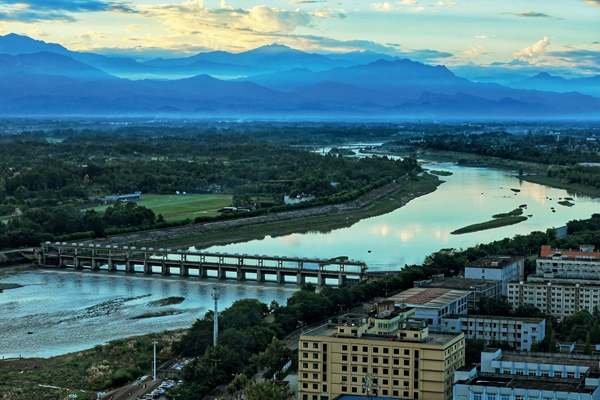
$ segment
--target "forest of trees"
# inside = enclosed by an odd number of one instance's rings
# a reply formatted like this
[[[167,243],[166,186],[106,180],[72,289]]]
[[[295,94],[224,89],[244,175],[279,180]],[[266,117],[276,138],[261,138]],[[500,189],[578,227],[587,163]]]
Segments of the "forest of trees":
[[[34,244],[47,240],[73,240],[104,236],[109,234],[207,221],[215,217],[199,217],[194,221],[171,223],[164,221],[144,206],[132,204],[124,205],[116,204],[101,214],[83,209],[102,203],[105,195],[132,193],[136,191],[159,194],[172,194],[178,191],[193,193],[223,192],[232,194],[232,205],[252,209],[246,216],[316,205],[346,202],[395,179],[415,177],[421,170],[415,159],[396,160],[386,157],[351,158],[334,155],[322,155],[291,146],[284,142],[256,141],[244,135],[201,134],[182,136],[152,136],[140,134],[125,136],[117,133],[57,131],[53,135],[65,138],[58,141],[48,141],[46,136],[32,133],[20,135],[18,139],[0,141],[0,216],[9,216],[17,211],[20,215],[0,225],[0,248],[13,248]],[[313,194],[318,200],[290,207],[283,204],[284,193],[293,196],[301,193]],[[237,215],[222,215],[221,218],[231,218]]]

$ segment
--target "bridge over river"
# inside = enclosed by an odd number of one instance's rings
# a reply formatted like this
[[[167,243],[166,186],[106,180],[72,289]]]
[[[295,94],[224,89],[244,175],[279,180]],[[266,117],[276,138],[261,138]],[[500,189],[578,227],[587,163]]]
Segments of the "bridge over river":
[[[293,283],[300,285],[309,282],[314,283],[319,286],[328,285],[357,284],[367,278],[367,265],[362,261],[339,259],[302,258],[296,257],[238,254],[163,248],[158,249],[143,247],[74,243],[55,242],[47,242],[34,251],[35,262],[40,266],[51,268],[73,268],[77,270],[95,270],[118,271],[148,275],[159,274],[164,276],[175,275],[186,277],[233,279],[240,281],[251,280],[262,282]]]

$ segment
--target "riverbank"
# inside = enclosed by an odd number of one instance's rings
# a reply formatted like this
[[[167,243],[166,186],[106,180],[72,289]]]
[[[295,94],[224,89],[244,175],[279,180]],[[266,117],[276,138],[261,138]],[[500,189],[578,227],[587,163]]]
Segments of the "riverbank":
[[[547,176],[548,169],[556,166],[528,162],[476,155],[467,153],[462,153],[442,151],[420,151],[417,153],[419,158],[424,158],[431,161],[446,162],[454,162],[461,166],[485,168],[492,168],[510,171],[514,172],[516,178],[526,181],[573,192],[577,192],[592,197],[600,197],[600,188],[596,188],[578,184],[570,184]],[[522,171],[523,175],[518,175],[518,171]]]
[[[335,229],[348,227],[362,219],[385,214],[403,206],[414,199],[432,192],[443,182],[436,175],[422,174],[418,180],[405,179],[399,182],[391,183],[368,193],[351,202],[270,214],[253,217],[191,225],[158,231],[150,231],[111,236],[103,239],[95,239],[94,243],[128,244],[141,243],[155,247],[179,247],[194,246],[198,249],[207,248],[211,246],[244,242],[269,236],[275,237],[297,233],[316,231],[326,232]]]
[[[75,393],[78,400],[95,400],[97,391],[117,388],[126,384],[115,378],[123,371],[133,368],[141,368],[141,374],[150,374],[153,360],[153,342],[157,342],[157,360],[159,365],[175,356],[171,351],[171,343],[188,330],[166,331],[112,341],[104,345],[85,350],[49,358],[16,358],[0,360],[0,399],[22,399],[51,400],[66,398]]]

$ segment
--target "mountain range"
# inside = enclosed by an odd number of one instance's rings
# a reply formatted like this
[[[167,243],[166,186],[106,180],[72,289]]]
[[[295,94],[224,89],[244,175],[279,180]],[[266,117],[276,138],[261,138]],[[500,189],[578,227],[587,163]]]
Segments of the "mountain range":
[[[92,53],[70,51],[61,45],[35,40],[25,36],[11,34],[0,37],[0,116],[108,115],[173,115],[205,117],[215,116],[324,117],[396,118],[411,117],[454,118],[474,117],[503,118],[570,117],[597,117],[600,113],[600,76],[569,80],[543,73],[509,86],[475,82],[457,76],[444,66],[432,66],[379,53],[312,54],[275,44],[236,54],[220,51],[200,53],[190,57],[142,61],[121,57],[109,57]]]

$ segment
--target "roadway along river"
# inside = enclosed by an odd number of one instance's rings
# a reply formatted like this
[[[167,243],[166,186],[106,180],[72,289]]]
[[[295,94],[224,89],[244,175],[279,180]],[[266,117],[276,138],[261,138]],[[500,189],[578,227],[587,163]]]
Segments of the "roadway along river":
[[[406,264],[421,263],[426,255],[446,247],[465,248],[475,244],[564,225],[568,220],[586,218],[599,209],[598,200],[568,194],[563,190],[522,182],[504,172],[485,169],[465,168],[443,164],[429,167],[453,172],[434,193],[413,200],[404,207],[382,216],[366,219],[348,227],[324,233],[296,234],[233,245],[214,247],[210,251],[288,256],[328,258],[343,256],[366,261],[370,269],[400,269]],[[212,281],[199,281],[195,279],[131,276],[122,273],[33,270],[2,269],[0,273],[0,282],[22,284],[21,288],[7,290],[0,294],[0,328],[0,355],[6,357],[47,357],[85,349],[110,340],[167,329],[187,328],[213,306],[210,294]],[[266,303],[275,300],[282,303],[297,289],[294,285],[258,284],[251,282],[240,284],[232,282],[224,284],[220,306],[221,310],[241,298],[256,298]],[[517,225],[458,236],[450,235],[451,231],[470,224],[489,220],[492,214],[510,211],[522,204],[528,205],[525,214],[534,215],[529,220]],[[184,303],[162,308],[151,307],[150,302],[172,296],[185,297]],[[150,318],[134,318],[139,315],[168,310],[172,315]],[[575,198],[573,207],[565,207],[558,204],[559,199],[567,196]],[[511,188],[521,189],[516,196]]]

